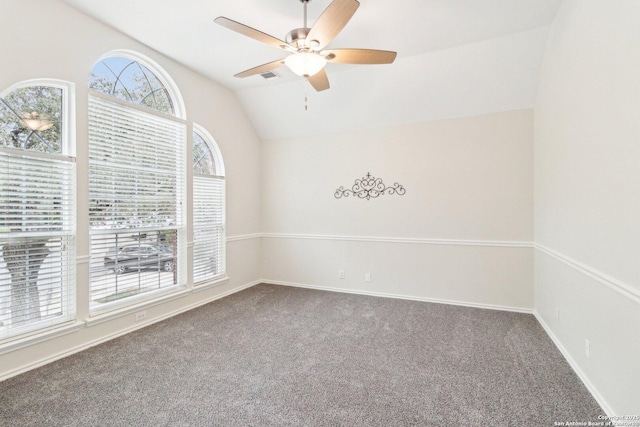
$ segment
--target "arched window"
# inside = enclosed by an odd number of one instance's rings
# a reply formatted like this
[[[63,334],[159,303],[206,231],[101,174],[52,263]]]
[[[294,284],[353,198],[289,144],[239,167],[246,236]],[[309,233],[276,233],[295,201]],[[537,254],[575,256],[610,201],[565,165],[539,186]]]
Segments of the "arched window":
[[[99,61],[93,69],[89,82],[89,183],[90,197],[91,275],[90,294],[92,310],[110,309],[117,305],[130,304],[186,284],[184,220],[186,124],[180,118],[184,111],[179,93],[169,78],[160,68],[147,59],[127,53],[118,52]]]
[[[15,85],[0,94],[0,233],[0,339],[69,320],[75,315],[75,209],[76,204],[74,143],[71,134],[70,93],[74,89],[71,83],[53,80],[32,80]]]
[[[192,154],[193,160],[193,227],[194,239],[193,262],[193,279],[196,284],[223,276],[225,272],[225,248],[226,244],[225,229],[225,192],[224,167],[219,150],[212,137],[200,126],[194,125]]]

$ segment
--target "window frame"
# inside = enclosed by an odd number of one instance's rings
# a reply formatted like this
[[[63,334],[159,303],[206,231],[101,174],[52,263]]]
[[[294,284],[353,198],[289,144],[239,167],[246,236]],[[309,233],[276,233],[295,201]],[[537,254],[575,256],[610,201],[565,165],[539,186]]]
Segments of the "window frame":
[[[109,312],[118,312],[125,311],[150,302],[158,301],[165,297],[177,294],[187,288],[189,280],[188,273],[188,259],[186,250],[187,214],[185,199],[188,191],[186,164],[186,149],[188,137],[186,114],[183,98],[175,83],[163,68],[147,57],[136,52],[125,50],[113,50],[101,56],[93,65],[112,57],[120,57],[135,61],[146,67],[164,86],[171,100],[174,110],[174,114],[165,113],[143,105],[130,102],[90,88],[87,81],[89,104],[92,97],[141,113],[148,114],[159,119],[168,120],[183,126],[184,131],[180,141],[176,141],[182,151],[178,157],[177,170],[177,193],[181,200],[176,199],[176,216],[182,220],[175,228],[176,232],[176,248],[174,268],[179,268],[174,285],[103,303],[99,306],[94,305],[90,297],[89,304],[89,317],[108,315]],[[90,271],[88,291],[91,296],[93,284]],[[91,238],[91,226],[89,226],[89,251],[92,247]],[[86,178],[91,181],[90,160]],[[87,121],[87,127],[91,127],[91,120]],[[86,147],[90,151],[90,141]],[[91,196],[87,199],[90,205]],[[90,259],[90,269],[91,271],[91,254]]]
[[[61,285],[61,294],[60,301],[62,313],[59,317],[45,320],[40,320],[10,329],[8,333],[0,336],[0,347],[4,350],[13,347],[12,343],[37,334],[45,333],[53,329],[58,330],[77,322],[77,250],[78,226],[77,215],[78,203],[77,180],[77,146],[75,130],[76,126],[75,83],[59,79],[38,78],[20,81],[0,91],[0,97],[4,97],[16,90],[31,87],[49,87],[61,90],[60,153],[54,153],[10,147],[0,146],[0,150],[12,156],[68,163],[71,171],[70,178],[66,183],[72,190],[70,191],[68,211],[66,217],[70,224],[62,233],[58,232],[61,238],[65,235],[67,240],[66,261],[60,268]],[[24,235],[25,242],[29,239],[28,235]]]
[[[27,150],[43,155],[62,156],[71,158],[75,161],[77,148],[75,131],[76,127],[75,98],[75,84],[64,80],[45,78],[33,79],[26,80],[16,83],[1,91],[0,92],[0,98],[2,98],[12,91],[29,87],[42,86],[53,87],[62,91],[62,99],[61,114],[63,118],[61,122],[61,151],[59,155],[32,150]]]
[[[196,123],[193,123],[192,135],[197,134],[204,142],[211,153],[214,161],[216,174],[202,174],[194,172],[192,164],[190,169],[193,179],[197,176],[222,181],[222,205],[220,209],[222,224],[222,235],[219,242],[222,252],[222,271],[218,272],[215,276],[207,277],[197,280],[195,270],[196,263],[195,248],[196,231],[195,194],[195,178],[191,182],[192,208],[191,220],[193,249],[191,263],[192,279],[194,287],[198,288],[211,283],[217,283],[226,278],[227,269],[226,262],[226,176],[224,163],[220,149],[212,135],[202,126]],[[193,152],[193,135],[191,149]]]
[[[131,50],[121,49],[112,50],[104,54],[94,62],[93,67],[100,62],[111,57],[120,57],[135,61],[143,65],[155,75],[165,87],[172,101],[174,108],[174,114],[172,115],[138,104],[131,103],[90,88],[88,88],[90,94],[100,94],[107,97],[111,100],[123,101],[123,105],[136,106],[146,111],[153,111],[157,114],[166,115],[180,119],[186,122],[187,115],[184,100],[176,83],[166,71],[152,59],[140,53]]]

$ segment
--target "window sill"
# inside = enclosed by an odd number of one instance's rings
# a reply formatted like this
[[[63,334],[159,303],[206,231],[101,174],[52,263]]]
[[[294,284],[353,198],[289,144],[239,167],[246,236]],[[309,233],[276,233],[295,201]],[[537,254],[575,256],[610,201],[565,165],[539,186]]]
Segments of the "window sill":
[[[96,310],[90,318],[85,321],[86,326],[90,327],[142,310],[180,298],[192,292],[191,290],[183,287],[173,292],[137,303],[125,306],[121,308],[109,310],[106,307],[101,313],[101,310]]]
[[[0,345],[0,355],[43,342],[75,332],[82,328],[85,323],[80,321],[73,321],[51,327],[46,330],[11,340],[5,342]]]
[[[228,283],[231,277],[225,275],[221,277],[200,282],[194,285],[194,288],[192,289],[192,293],[196,293],[215,287]]]
[[[86,326],[90,327],[146,309],[158,305],[181,298],[187,295],[197,293],[227,283],[230,279],[227,275],[213,280],[201,283],[191,288],[182,288],[176,291],[156,298],[150,299],[120,308],[102,312],[96,311],[90,318],[85,321]]]
[[[4,342],[0,342],[0,355],[8,353],[43,342],[69,334],[76,332],[84,326],[91,327],[112,320],[158,305],[174,300],[178,299],[187,295],[198,293],[228,283],[230,279],[227,275],[208,281],[201,282],[193,288],[183,288],[175,292],[170,293],[157,298],[144,301],[133,305],[110,311],[96,314],[85,321],[74,320],[59,325],[53,326],[41,331],[13,339],[9,338]]]

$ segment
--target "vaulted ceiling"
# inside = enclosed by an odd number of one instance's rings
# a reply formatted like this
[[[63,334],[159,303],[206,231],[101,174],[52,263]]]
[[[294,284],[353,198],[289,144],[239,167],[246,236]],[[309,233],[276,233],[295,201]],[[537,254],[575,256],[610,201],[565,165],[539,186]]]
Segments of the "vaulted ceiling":
[[[546,39],[546,28],[551,22],[562,0],[360,0],[360,6],[351,20],[328,47],[335,48],[362,48],[392,50],[399,52],[396,61],[389,65],[356,65],[328,64],[326,69],[331,85],[331,90],[316,93],[308,83],[284,67],[275,71],[279,78],[267,80],[258,75],[242,79],[232,77],[238,72],[285,56],[281,50],[265,45],[216,25],[213,21],[217,16],[225,16],[282,39],[290,30],[303,26],[303,6],[298,0],[68,0],[62,1],[224,85],[237,93],[256,129],[263,139],[283,138],[315,133],[342,131],[532,107],[535,97],[539,68]],[[307,8],[310,26],[332,0],[310,0]]]

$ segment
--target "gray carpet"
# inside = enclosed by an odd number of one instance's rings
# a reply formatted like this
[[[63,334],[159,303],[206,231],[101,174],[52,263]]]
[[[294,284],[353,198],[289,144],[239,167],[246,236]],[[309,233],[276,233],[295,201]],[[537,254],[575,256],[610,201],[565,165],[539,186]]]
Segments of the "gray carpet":
[[[554,422],[597,420],[597,415],[604,414],[532,315],[267,285],[259,285],[197,309],[0,383],[0,426],[466,426],[553,426]]]

